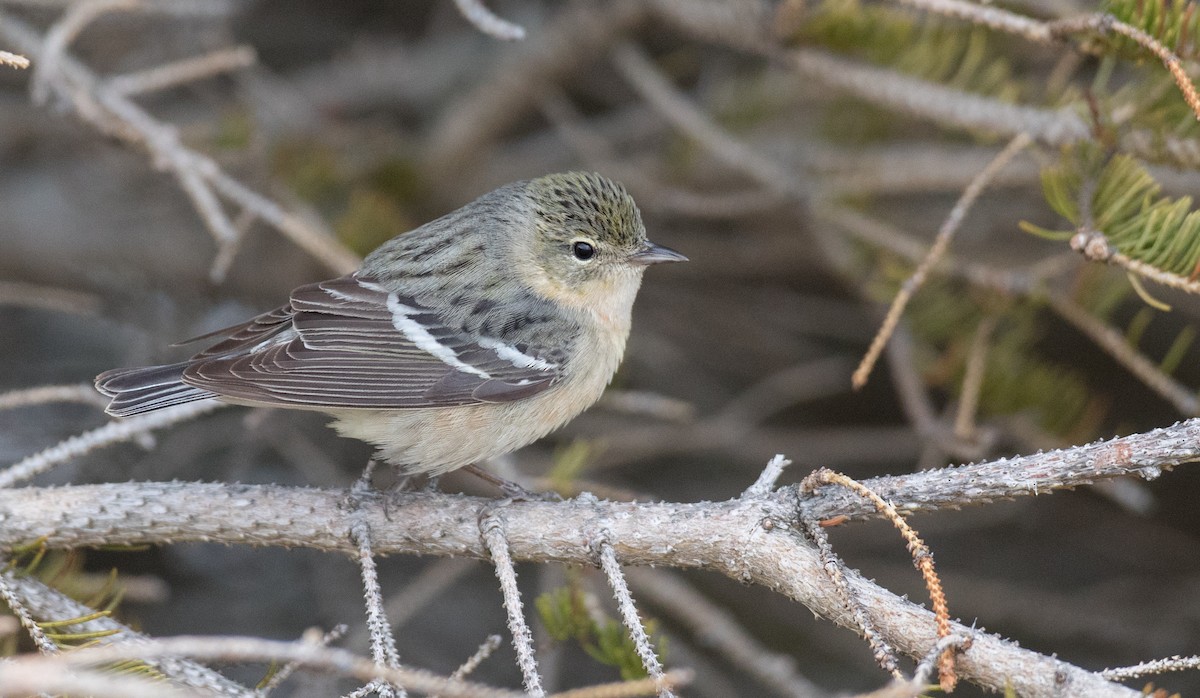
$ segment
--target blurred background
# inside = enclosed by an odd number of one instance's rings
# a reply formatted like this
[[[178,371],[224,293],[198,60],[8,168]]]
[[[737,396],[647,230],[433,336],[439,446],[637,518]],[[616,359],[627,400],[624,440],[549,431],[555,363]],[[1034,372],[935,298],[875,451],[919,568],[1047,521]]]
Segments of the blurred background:
[[[497,15],[525,27],[524,41],[503,41],[471,25],[449,1],[376,2],[144,0],[124,6],[24,0],[0,2],[0,49],[29,55],[32,70],[0,69],[0,391],[84,383],[108,367],[177,360],[190,352],[171,344],[278,306],[294,286],[337,275],[376,245],[510,181],[568,169],[593,169],[623,182],[640,204],[650,238],[689,255],[691,263],[651,269],[638,301],[628,356],[605,400],[565,429],[493,467],[530,485],[616,497],[692,501],[736,497],[776,452],[794,459],[786,483],[822,465],[861,478],[1060,447],[1169,424],[1195,414],[1200,352],[1191,342],[1200,307],[1191,295],[1145,282],[1149,299],[1138,297],[1126,275],[1028,230],[1074,230],[1053,186],[1085,170],[1104,183],[1132,128],[1156,135],[1134,163],[1162,186],[1142,197],[1176,197],[1197,190],[1196,163],[1159,143],[1195,144],[1196,125],[1160,63],[1083,40],[1043,45],[889,4],[835,1],[488,2]],[[934,553],[954,616],[1091,670],[1200,649],[1200,519],[1195,504],[1200,475],[1185,466],[1153,482],[1128,482],[912,518]],[[87,551],[72,561],[81,579],[117,568],[130,589],[118,615],[151,635],[218,633],[293,639],[312,626],[351,625],[345,647],[366,651],[359,572],[351,560],[309,551],[187,545],[133,551]],[[180,479],[345,487],[363,470],[370,448],[327,431],[319,414],[232,408],[76,459],[37,479],[36,484]],[[666,665],[695,667],[700,677],[685,695],[811,695],[872,689],[886,682],[864,642],[782,597],[708,573],[678,574],[765,647],[791,658],[802,677],[789,692],[759,682],[636,583],[633,594],[666,642]],[[391,558],[380,565],[403,662],[450,673],[491,633],[508,634],[492,568],[481,562]],[[911,274],[964,189],[1021,127],[1002,109],[1016,105],[1085,129],[1071,148],[1048,126],[991,181],[910,307],[864,389],[853,391],[850,379],[902,281]],[[0,461],[12,463],[108,419],[87,400],[0,410]],[[833,544],[847,562],[895,593],[926,597],[901,540],[886,522],[833,528]],[[551,687],[618,679],[619,673],[574,641],[554,642],[539,625],[538,648]],[[519,570],[527,601],[565,588],[608,601],[596,571],[530,565]],[[220,215],[206,212],[179,164],[180,151],[211,161]],[[1102,9],[1072,0],[1010,2],[1011,9],[1045,19]],[[473,677],[508,687],[520,685],[508,641]],[[282,696],[333,695],[349,687],[306,678],[281,688]],[[487,484],[457,473],[442,479],[442,489],[493,495]],[[1155,683],[1176,692],[1200,690],[1200,677],[1176,673]],[[104,114],[130,103],[150,122]],[[253,684],[262,668],[230,670]]]

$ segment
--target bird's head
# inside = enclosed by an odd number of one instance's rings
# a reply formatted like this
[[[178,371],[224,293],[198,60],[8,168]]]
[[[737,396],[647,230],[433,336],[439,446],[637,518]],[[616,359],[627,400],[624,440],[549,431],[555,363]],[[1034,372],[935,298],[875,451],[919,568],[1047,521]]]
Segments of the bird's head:
[[[687,260],[682,254],[648,241],[640,213],[634,201],[621,185],[595,173],[571,172],[544,176],[528,181],[526,192],[532,205],[535,224],[527,251],[535,262],[529,284],[547,297],[570,306],[591,310],[610,308],[628,313],[646,267],[653,264]]]

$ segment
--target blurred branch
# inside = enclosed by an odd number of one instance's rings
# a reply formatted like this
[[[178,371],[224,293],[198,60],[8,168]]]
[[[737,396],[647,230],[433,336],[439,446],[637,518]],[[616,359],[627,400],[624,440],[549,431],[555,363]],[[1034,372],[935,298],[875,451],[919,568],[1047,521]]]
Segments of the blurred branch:
[[[227,405],[212,399],[205,399],[192,402],[120,420],[114,420],[102,426],[66,439],[56,445],[29,456],[0,471],[0,487],[11,487],[50,470],[55,466],[99,448],[113,444],[136,439],[152,431],[185,421]]]
[[[82,315],[93,314],[100,309],[102,302],[100,298],[92,294],[77,291],[11,281],[0,281],[0,306],[10,305]]]
[[[129,73],[112,77],[107,82],[108,88],[121,95],[130,96],[159,91],[228,72],[232,72],[250,67],[256,63],[257,57],[254,49],[248,46],[238,46],[214,51],[198,56],[181,60],[134,73]]]
[[[479,80],[475,88],[451,102],[437,121],[436,130],[429,136],[424,159],[436,180],[452,181],[465,162],[484,160],[494,141],[533,109],[538,95],[549,85],[560,84],[609,47],[614,38],[639,23],[645,15],[642,3],[630,0],[620,0],[600,7],[590,3],[569,4],[538,32],[538,40],[524,43],[490,69],[488,77]]]
[[[5,51],[0,50],[0,65],[5,65],[19,69],[25,69],[30,67],[30,63],[29,59],[21,55],[15,54]]]
[[[962,193],[942,224],[932,245],[909,278],[903,284],[893,300],[881,327],[852,377],[853,386],[858,390],[864,386],[885,345],[895,330],[896,326],[908,303],[943,256],[966,215],[996,173],[1002,170],[1017,154],[1032,142],[1026,134],[1018,134],[970,183]]]
[[[31,577],[10,571],[3,573],[3,581],[34,617],[44,621],[60,621],[75,618],[88,618],[78,623],[61,627],[59,631],[71,631],[80,633],[107,634],[101,639],[102,643],[121,641],[149,641],[148,637],[112,619],[109,614],[96,615],[93,609],[79,602]],[[254,698],[254,692],[226,678],[218,672],[186,659],[171,657],[164,657],[148,663],[158,671],[180,685],[206,690],[211,695],[226,696],[232,698]],[[162,682],[157,683],[158,688],[162,689]]]
[[[521,26],[503,19],[494,14],[479,0],[454,0],[456,6],[462,15],[481,32],[502,40],[520,40],[525,38],[525,29]]]
[[[9,391],[0,394],[0,410],[5,410],[28,406],[64,402],[85,404],[102,409],[108,405],[108,400],[98,393],[90,382],[81,384],[43,386]]]
[[[745,671],[778,694],[792,698],[812,698],[825,695],[824,691],[798,672],[793,657],[775,652],[761,644],[754,636],[741,626],[729,611],[704,595],[672,573],[647,567],[630,568],[626,574],[640,596],[664,611],[696,636],[699,645],[713,648],[735,666]]]
[[[227,175],[213,159],[183,145],[173,127],[156,119],[120,92],[98,79],[94,73],[64,51],[54,51],[50,43],[51,35],[39,36],[31,26],[11,15],[0,11],[0,36],[40,62],[47,56],[54,56],[39,68],[38,84],[51,88],[73,108],[78,116],[104,133],[144,147],[150,152],[154,164],[173,173],[216,239],[219,250],[239,243],[241,234],[217,199],[218,193],[273,226],[296,244],[336,273],[347,273],[358,267],[359,258],[312,221],[291,213]],[[63,22],[65,29],[54,35],[65,42],[74,23]]]

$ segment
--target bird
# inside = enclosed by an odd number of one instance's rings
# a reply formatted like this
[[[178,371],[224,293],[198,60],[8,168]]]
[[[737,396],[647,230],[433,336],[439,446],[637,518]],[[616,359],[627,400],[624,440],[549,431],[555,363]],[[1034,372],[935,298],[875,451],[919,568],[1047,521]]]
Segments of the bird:
[[[176,364],[107,370],[95,379],[96,389],[111,399],[106,413],[122,418],[210,397],[233,404],[320,411],[334,417],[331,426],[341,435],[374,444],[377,456],[405,473],[436,476],[506,454],[535,441],[567,423],[598,400],[622,361],[631,327],[631,312],[645,269],[654,264],[688,261],[683,253],[649,242],[639,209],[623,186],[595,172],[566,172],[507,184],[448,214],[389,240],[366,257],[357,272],[297,287],[284,305],[246,321],[187,341],[209,341],[212,345]]]

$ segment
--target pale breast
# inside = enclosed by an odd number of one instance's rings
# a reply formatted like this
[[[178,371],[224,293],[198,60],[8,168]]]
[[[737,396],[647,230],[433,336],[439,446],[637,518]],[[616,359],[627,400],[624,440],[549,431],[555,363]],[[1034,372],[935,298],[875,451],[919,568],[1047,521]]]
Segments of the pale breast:
[[[565,424],[597,401],[612,378],[623,356],[628,332],[596,332],[581,336],[575,353],[564,367],[564,378],[548,390],[530,398],[509,403],[489,403],[445,408],[398,410],[329,410],[336,419],[332,426],[342,435],[366,441],[377,446],[383,459],[409,472],[435,475],[512,451],[529,444]]]

